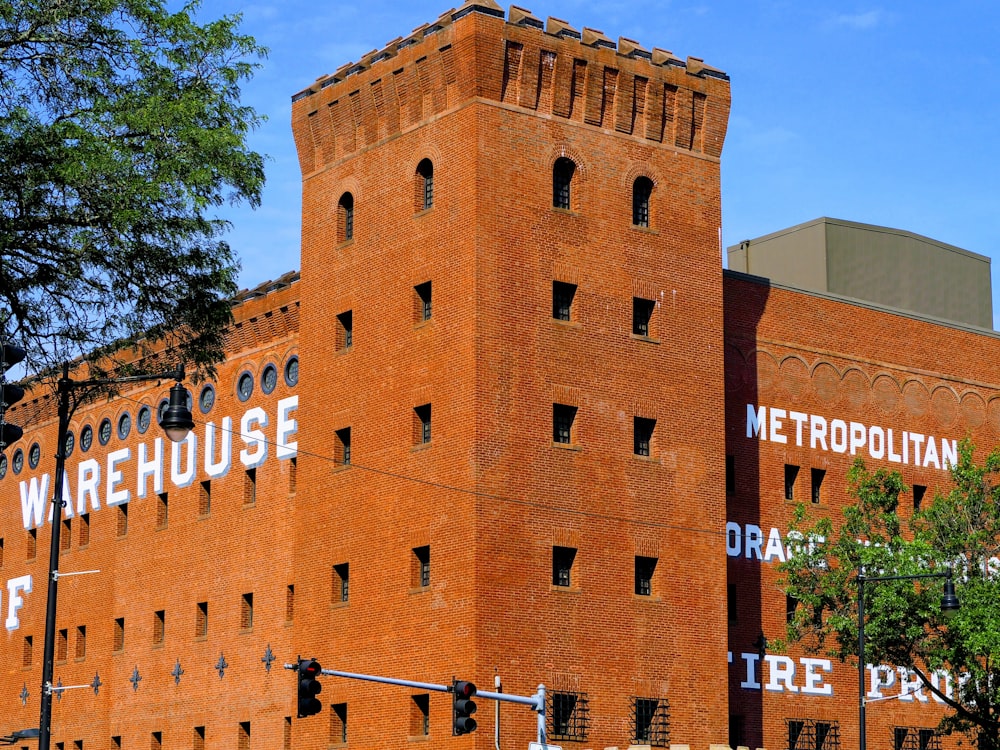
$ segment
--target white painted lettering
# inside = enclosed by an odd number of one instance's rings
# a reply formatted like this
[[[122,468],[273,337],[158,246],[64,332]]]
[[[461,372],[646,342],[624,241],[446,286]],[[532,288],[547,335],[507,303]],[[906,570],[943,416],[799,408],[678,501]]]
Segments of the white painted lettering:
[[[171,444],[171,481],[178,488],[189,486],[194,480],[196,469],[197,436],[192,432],[187,435],[183,441]],[[181,463],[181,454],[182,448],[186,448],[184,461],[186,468],[182,470]]]
[[[8,594],[8,614],[5,623],[6,628],[10,631],[17,630],[20,626],[18,612],[25,602],[19,592],[32,593],[32,578],[29,574],[8,580],[7,584]]]
[[[163,439],[157,436],[153,443],[153,455],[152,459],[147,459],[147,445],[143,443],[138,445],[137,474],[137,485],[138,489],[137,496],[144,499],[147,494],[147,479],[153,477],[153,492],[158,495],[163,492]]]
[[[830,424],[830,439],[832,451],[838,453],[845,453],[847,449],[847,425],[845,421],[840,419],[833,419]]]
[[[49,491],[49,484],[50,478],[48,474],[43,474],[40,480],[34,476],[28,482],[20,481],[20,491],[23,525],[26,530],[42,525],[44,518],[45,504]]]
[[[130,449],[125,448],[107,454],[107,477],[106,500],[107,505],[117,505],[129,502],[131,494],[127,488],[117,488],[123,479],[123,473],[118,464],[129,459],[131,455]]]
[[[761,440],[767,441],[766,428],[766,407],[760,406],[756,412],[751,404],[747,404],[747,415],[746,438],[753,438],[759,434]]]
[[[863,424],[851,421],[849,429],[850,433],[850,454],[854,456],[859,448],[864,448],[866,444],[866,429]]]
[[[243,417],[241,421],[241,435],[247,447],[241,451],[240,456],[241,463],[247,468],[254,468],[263,463],[267,456],[267,441],[263,432],[253,427],[257,425],[267,426],[267,416],[263,409],[258,407],[249,410]]]
[[[795,662],[789,657],[779,655],[765,654],[765,660],[768,666],[768,681],[765,687],[767,691],[796,693],[800,690],[794,683],[796,669]]]
[[[205,435],[204,464],[205,473],[211,478],[220,478],[226,475],[231,468],[232,456],[232,435],[233,427],[232,418],[227,416],[223,418],[221,430],[221,440],[220,457],[218,461],[215,460],[215,438],[216,426],[212,421],[206,425]]]
[[[772,407],[770,410],[770,441],[783,444],[787,443],[787,437],[779,433],[782,427],[782,420],[786,415],[785,409],[779,409]]]
[[[295,395],[278,401],[277,407],[276,444],[276,455],[278,459],[287,459],[297,455],[297,442],[289,439],[297,433],[297,421],[289,415],[297,409],[299,396]]]
[[[833,695],[833,686],[823,682],[823,675],[818,673],[817,669],[827,673],[832,672],[832,662],[826,659],[808,658],[802,657],[800,661],[804,668],[804,684],[801,690],[802,694],[817,695]]]

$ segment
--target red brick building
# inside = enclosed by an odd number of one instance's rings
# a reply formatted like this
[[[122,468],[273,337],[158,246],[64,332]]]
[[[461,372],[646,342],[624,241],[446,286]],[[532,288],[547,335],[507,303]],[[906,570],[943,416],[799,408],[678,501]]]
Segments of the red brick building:
[[[305,655],[332,669],[445,685],[456,677],[525,697],[547,686],[550,743],[578,748],[746,743],[787,747],[787,717],[839,721],[837,737],[849,745],[857,696],[848,666],[812,667],[809,686],[772,657],[753,685],[744,655],[759,632],[780,634],[785,609],[770,560],[754,559],[752,527],[785,529],[791,510],[781,491],[786,464],[827,471],[821,506],[837,508],[849,455],[743,436],[749,407],[791,410],[951,439],[970,431],[983,445],[994,441],[993,335],[721,272],[719,167],[730,103],[728,77],[701,61],[620,39],[484,0],[470,2],[326,77],[293,97],[292,122],[303,175],[302,272],[243,296],[216,381],[191,387],[197,428],[180,449],[137,426],[156,409],[168,385],[139,388],[77,410],[61,571],[101,570],[63,581],[59,594],[56,677],[65,687],[53,710],[53,739],[64,748],[147,748],[492,747],[495,704],[480,700],[476,734],[452,738],[450,697],[440,692],[326,677],[320,716],[295,719],[294,677],[281,666]],[[0,531],[7,637],[0,645],[0,733],[37,725],[48,538],[44,499],[56,428],[52,398],[39,391],[9,415],[28,429],[0,475]],[[502,748],[535,740],[535,716],[527,707],[503,706]],[[885,711],[897,725],[934,726],[937,709],[898,704]],[[947,476],[938,468],[913,466],[907,481],[935,487]],[[872,747],[890,718],[869,717]]]

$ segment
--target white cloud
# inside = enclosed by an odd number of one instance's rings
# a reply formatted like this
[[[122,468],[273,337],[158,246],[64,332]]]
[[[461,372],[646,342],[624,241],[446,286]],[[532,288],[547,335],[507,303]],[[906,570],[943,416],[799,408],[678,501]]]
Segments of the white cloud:
[[[852,28],[859,30],[868,30],[876,27],[885,21],[885,14],[880,10],[871,10],[863,13],[847,14],[841,14],[832,18],[829,25]]]

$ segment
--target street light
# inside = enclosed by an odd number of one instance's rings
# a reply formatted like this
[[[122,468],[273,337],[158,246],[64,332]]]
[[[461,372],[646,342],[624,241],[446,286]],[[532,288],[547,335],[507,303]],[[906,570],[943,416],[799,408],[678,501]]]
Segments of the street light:
[[[194,425],[191,413],[187,405],[187,391],[181,383],[185,376],[183,364],[173,371],[149,375],[138,375],[119,378],[76,381],[69,379],[69,364],[64,362],[62,376],[58,382],[58,429],[51,534],[49,572],[44,638],[40,719],[38,731],[39,750],[50,750],[53,664],[56,623],[58,568],[60,549],[61,512],[63,503],[63,479],[65,471],[66,444],[70,420],[81,400],[70,398],[77,389],[92,389],[99,386],[172,379],[176,381],[170,390],[169,404],[159,421],[167,436],[173,442],[182,442]]]
[[[31,729],[17,730],[6,736],[0,737],[0,744],[5,745],[13,745],[22,740],[35,739],[39,738],[41,732],[36,728],[29,728]]]
[[[858,590],[858,640],[859,662],[858,666],[859,690],[859,750],[866,750],[866,712],[865,689],[865,634],[864,587],[865,583],[876,582],[938,578],[945,578],[944,590],[941,602],[941,609],[946,619],[950,619],[960,607],[953,583],[952,570],[950,566],[942,573],[934,573],[873,577],[866,576],[860,571],[857,576]]]

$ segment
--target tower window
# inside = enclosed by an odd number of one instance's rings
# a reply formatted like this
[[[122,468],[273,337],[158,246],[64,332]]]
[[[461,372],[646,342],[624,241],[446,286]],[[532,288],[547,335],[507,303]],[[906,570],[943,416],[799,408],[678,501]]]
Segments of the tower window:
[[[553,546],[552,551],[552,585],[562,587],[568,588],[572,586],[572,571],[577,551],[575,548],[557,546]]]
[[[571,184],[577,166],[570,158],[561,157],[553,164],[553,208],[571,210]]]
[[[197,604],[196,611],[196,625],[195,638],[203,638],[207,637],[208,619],[208,602],[201,602]]]
[[[633,324],[632,331],[634,335],[648,338],[652,336],[652,319],[655,308],[655,301],[648,299],[633,297]]]
[[[333,566],[333,595],[332,600],[336,603],[345,603],[349,601],[349,590],[350,586],[349,569],[349,563],[344,563]]]
[[[423,322],[429,320],[432,315],[432,281],[427,281],[414,287],[414,301],[416,322]]]
[[[336,443],[335,450],[336,454],[335,459],[340,466],[349,466],[351,462],[351,427],[346,427],[336,431]]]
[[[653,187],[652,181],[648,177],[642,176],[637,178],[633,184],[632,221],[633,225],[640,227],[650,227],[650,200]]]
[[[353,312],[350,310],[337,315],[337,327],[335,343],[338,350],[342,350],[351,348],[353,341]]]
[[[413,548],[413,562],[411,572],[411,585],[415,588],[427,588],[430,584],[430,548],[428,544],[417,548]]]
[[[416,207],[418,211],[430,209],[433,205],[434,195],[434,172],[433,163],[428,159],[423,159],[418,165],[416,171]]]
[[[653,590],[652,581],[658,559],[653,557],[635,556],[635,583],[634,594],[641,596],[652,597]]]
[[[352,240],[354,231],[354,200],[353,196],[350,192],[346,192],[341,197],[338,203],[337,214],[337,240],[338,244]]]
[[[553,442],[561,444],[572,444],[573,432],[573,427],[577,411],[577,407],[557,403],[553,405]]]
[[[557,320],[569,321],[573,319],[572,314],[572,307],[577,289],[577,285],[558,281],[553,281],[552,308],[552,317]]]
[[[656,420],[642,417],[634,417],[634,454],[647,457],[651,456],[651,445],[654,429],[656,424]]]
[[[430,443],[431,439],[431,421],[432,409],[431,404],[425,404],[414,408],[414,441],[417,445]]]

